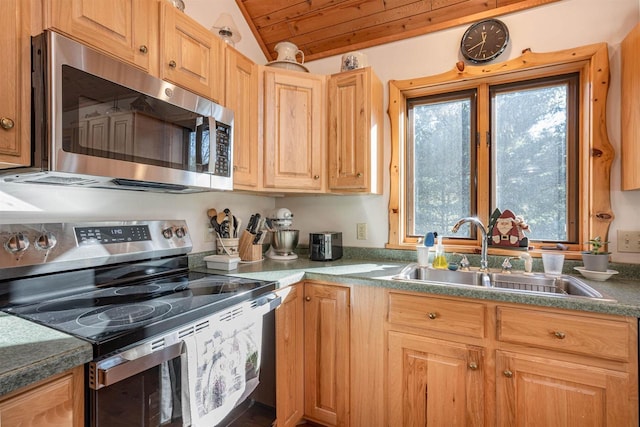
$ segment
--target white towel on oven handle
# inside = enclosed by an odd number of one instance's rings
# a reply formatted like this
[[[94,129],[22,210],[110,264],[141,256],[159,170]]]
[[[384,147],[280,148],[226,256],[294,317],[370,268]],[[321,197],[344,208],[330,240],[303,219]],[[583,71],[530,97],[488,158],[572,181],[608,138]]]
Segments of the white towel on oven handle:
[[[182,360],[182,403],[183,425],[195,427],[211,427],[218,424],[257,387],[260,361],[262,338],[262,313],[255,313],[236,318],[228,322],[222,322],[208,327],[184,339],[185,349]]]

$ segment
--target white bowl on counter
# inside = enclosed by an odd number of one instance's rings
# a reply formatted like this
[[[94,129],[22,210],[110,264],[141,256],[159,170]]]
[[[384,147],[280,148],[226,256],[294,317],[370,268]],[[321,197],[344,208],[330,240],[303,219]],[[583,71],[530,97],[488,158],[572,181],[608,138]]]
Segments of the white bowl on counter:
[[[583,276],[588,279],[596,281],[605,281],[615,274],[618,274],[618,271],[609,269],[606,271],[596,271],[588,270],[583,267],[574,267],[574,269],[578,271]]]

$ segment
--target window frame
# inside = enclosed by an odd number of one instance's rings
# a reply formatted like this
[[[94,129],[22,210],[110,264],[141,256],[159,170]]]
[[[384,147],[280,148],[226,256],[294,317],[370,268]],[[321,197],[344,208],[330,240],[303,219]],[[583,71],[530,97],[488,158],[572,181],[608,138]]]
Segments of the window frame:
[[[608,138],[606,124],[606,104],[609,85],[609,70],[608,47],[606,42],[549,53],[535,53],[526,49],[520,57],[502,63],[478,66],[470,66],[458,61],[454,70],[433,76],[404,80],[390,80],[389,85],[389,112],[391,127],[391,150],[389,216],[389,240],[386,248],[403,249],[414,249],[417,239],[406,234],[406,194],[404,186],[406,175],[405,165],[406,161],[405,137],[408,123],[407,99],[479,88],[479,96],[488,95],[489,85],[507,84],[514,81],[549,77],[573,73],[579,73],[579,99],[580,107],[578,131],[579,136],[578,243],[568,245],[567,259],[579,259],[581,251],[588,249],[585,243],[594,236],[601,236],[606,242],[610,225],[614,218],[610,200],[610,173],[614,150]],[[485,187],[489,181],[490,154],[486,142],[486,131],[490,130],[487,111],[479,111],[481,119],[478,125],[480,136],[479,164],[488,166],[478,168],[478,197],[490,198],[490,189]],[[475,239],[445,239],[445,245],[458,252],[480,253],[480,237],[478,232]],[[510,253],[509,249],[502,249],[490,246],[490,254]],[[489,213],[479,212],[478,217],[486,226]],[[536,248],[529,252],[539,253],[540,243],[531,242]],[[490,106],[478,105],[478,109],[486,109]]]

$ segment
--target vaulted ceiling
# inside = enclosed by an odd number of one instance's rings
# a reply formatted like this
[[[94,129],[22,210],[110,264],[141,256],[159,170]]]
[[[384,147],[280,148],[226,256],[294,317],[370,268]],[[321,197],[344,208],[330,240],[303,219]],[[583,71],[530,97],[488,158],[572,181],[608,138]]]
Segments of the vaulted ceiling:
[[[416,36],[475,21],[561,0],[350,0],[235,0],[268,59],[275,60],[277,56],[274,47],[278,42],[287,41],[294,43],[304,52],[307,61]]]

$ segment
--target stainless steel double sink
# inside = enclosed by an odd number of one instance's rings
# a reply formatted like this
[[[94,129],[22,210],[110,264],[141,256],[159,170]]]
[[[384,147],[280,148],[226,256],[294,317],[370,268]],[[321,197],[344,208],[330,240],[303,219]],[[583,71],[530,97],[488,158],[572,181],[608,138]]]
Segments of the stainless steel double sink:
[[[576,277],[563,275],[558,277],[550,277],[537,273],[520,273],[482,272],[478,270],[464,271],[459,270],[437,269],[420,266],[415,262],[407,266],[391,279],[414,282],[486,287],[532,294],[544,294],[558,296],[568,296],[583,297],[595,299],[604,299],[603,295]]]

